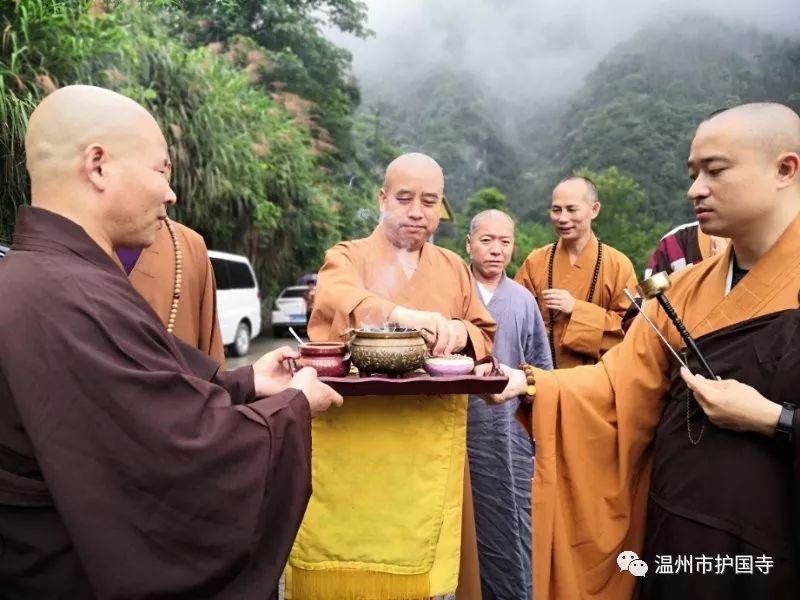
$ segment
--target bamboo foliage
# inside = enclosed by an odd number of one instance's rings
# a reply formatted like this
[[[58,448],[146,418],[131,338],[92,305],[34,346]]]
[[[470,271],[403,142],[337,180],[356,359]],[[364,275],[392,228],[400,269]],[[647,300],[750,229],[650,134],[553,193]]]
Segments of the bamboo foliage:
[[[63,83],[100,83],[102,78],[97,77],[100,65],[115,63],[124,51],[125,32],[109,27],[103,19],[89,18],[86,13],[89,3],[82,0],[16,0],[2,4],[0,11],[0,144],[0,238],[9,238],[17,206],[28,200],[29,188],[24,161],[24,135],[29,114],[42,97]]]
[[[337,240],[339,221],[332,207],[330,185],[313,157],[310,131],[262,88],[254,87],[246,72],[212,48],[191,48],[173,34],[176,11],[170,6],[158,10],[129,3],[70,0],[16,0],[0,9],[0,118],[0,174],[4,180],[0,193],[0,237],[9,237],[17,205],[28,201],[28,182],[24,167],[24,133],[29,113],[47,92],[70,83],[90,83],[118,90],[145,105],[158,120],[170,146],[174,169],[173,186],[178,197],[175,217],[204,235],[209,247],[249,254],[268,293],[281,280],[293,279],[299,270],[318,267],[324,249]]]

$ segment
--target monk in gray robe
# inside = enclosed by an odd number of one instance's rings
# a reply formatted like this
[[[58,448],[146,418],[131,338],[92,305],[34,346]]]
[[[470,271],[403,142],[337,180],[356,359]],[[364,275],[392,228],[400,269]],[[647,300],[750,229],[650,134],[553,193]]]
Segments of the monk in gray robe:
[[[500,406],[489,406],[479,397],[470,397],[467,442],[473,494],[483,600],[520,600],[531,596],[531,479],[533,475],[533,448],[530,438],[515,418],[516,401]],[[471,269],[479,294],[498,325],[493,354],[501,363],[515,365],[528,363],[544,369],[552,369],[552,360],[545,326],[535,298],[522,286],[506,276],[506,269],[513,255],[515,227],[510,217],[501,211],[489,209],[473,217],[467,239],[467,250],[471,259]]]

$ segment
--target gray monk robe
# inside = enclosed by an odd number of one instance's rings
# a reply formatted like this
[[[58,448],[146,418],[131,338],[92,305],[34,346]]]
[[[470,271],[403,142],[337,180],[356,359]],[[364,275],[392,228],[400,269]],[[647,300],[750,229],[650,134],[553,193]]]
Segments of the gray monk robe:
[[[303,393],[290,389],[270,398],[255,399],[252,367],[219,374],[216,362],[170,335],[142,297],[134,290],[120,267],[73,222],[43,209],[21,208],[12,253],[0,263],[0,515],[0,598],[205,598],[266,599],[275,588],[310,495],[310,411]]]
[[[518,399],[499,406],[489,406],[479,397],[469,397],[467,442],[474,506],[483,600],[525,600],[531,597],[531,479],[533,475],[533,447],[530,438],[515,417]],[[545,369],[552,369],[552,360],[545,326],[535,298],[528,290],[505,275],[486,306],[497,324],[493,354],[499,362],[516,367],[524,362]]]

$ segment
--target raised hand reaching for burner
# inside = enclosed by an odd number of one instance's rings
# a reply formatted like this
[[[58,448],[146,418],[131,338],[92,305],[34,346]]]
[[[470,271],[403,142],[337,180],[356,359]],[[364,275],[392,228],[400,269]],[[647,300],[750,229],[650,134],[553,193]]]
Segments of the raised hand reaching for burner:
[[[468,338],[466,326],[462,321],[454,319],[448,319],[436,312],[411,310],[398,305],[391,313],[390,320],[402,326],[421,330],[433,356],[445,356],[462,350],[467,346]]]

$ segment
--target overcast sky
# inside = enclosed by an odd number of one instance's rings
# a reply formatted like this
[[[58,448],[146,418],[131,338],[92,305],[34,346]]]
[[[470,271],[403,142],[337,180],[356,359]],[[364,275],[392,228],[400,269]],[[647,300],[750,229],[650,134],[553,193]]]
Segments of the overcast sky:
[[[445,65],[467,71],[484,83],[487,89],[505,89],[523,102],[538,98],[548,99],[578,86],[582,79],[612,47],[626,40],[642,27],[674,13],[701,10],[717,17],[746,23],[779,35],[800,36],[800,0],[708,0],[702,2],[683,0],[366,0],[370,10],[369,25],[376,35],[366,41],[336,33],[329,34],[335,41],[353,52],[355,74],[361,80],[367,101],[373,91]],[[526,81],[536,83],[532,88]]]

